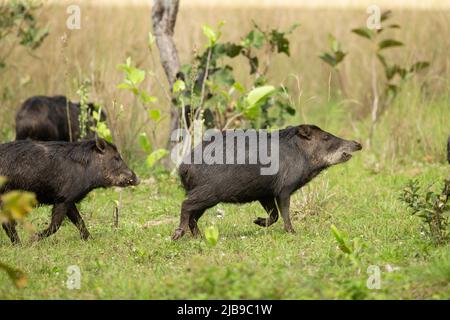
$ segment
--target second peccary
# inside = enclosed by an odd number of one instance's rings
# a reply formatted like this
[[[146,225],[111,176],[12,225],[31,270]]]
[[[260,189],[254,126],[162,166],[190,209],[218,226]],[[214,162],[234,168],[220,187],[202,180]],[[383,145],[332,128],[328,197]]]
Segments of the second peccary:
[[[79,119],[81,110],[80,103],[69,102],[65,96],[55,96],[51,97],[45,96],[35,96],[28,99],[23,103],[16,116],[16,140],[22,140],[29,139],[39,141],[78,141],[80,137],[80,123]],[[87,134],[86,139],[90,139],[94,138],[94,133],[90,128],[95,125],[96,121],[93,116],[95,109],[93,102],[87,105]],[[104,121],[107,117],[102,110],[99,120]]]
[[[37,142],[29,140],[17,141],[0,145],[0,176],[6,177],[7,181],[0,189],[0,194],[13,190],[29,191],[35,193],[38,203],[53,206],[50,226],[35,236],[36,241],[49,236],[58,230],[66,216],[77,227],[83,240],[89,238],[89,233],[76,206],[91,190],[98,188],[105,188],[113,186],[125,187],[139,184],[139,180],[135,173],[129,169],[121,157],[115,145],[109,143],[101,139],[96,140],[70,143],[66,142]],[[13,243],[20,243],[14,222],[3,223],[4,229]]]
[[[244,163],[227,164],[189,163],[184,162],[179,168],[180,177],[188,197],[183,201],[181,211],[180,224],[173,234],[172,239],[177,240],[183,236],[188,227],[194,236],[199,234],[197,223],[206,210],[221,202],[230,203],[245,203],[255,201],[259,201],[268,214],[268,218],[258,218],[254,221],[258,226],[268,227],[277,221],[279,211],[284,221],[284,227],[287,232],[294,232],[290,219],[289,210],[291,194],[309,182],[322,171],[330,166],[345,162],[352,157],[351,153],[362,149],[361,144],[355,141],[344,140],[320,129],[313,125],[301,125],[281,130],[277,132],[278,137],[270,133],[266,144],[271,146],[271,140],[277,139],[278,148],[271,151],[278,154],[278,160],[277,171],[271,174],[261,175],[263,165],[259,161],[251,163],[248,158],[257,154],[261,145],[250,144],[243,132],[245,143],[237,146],[235,150],[228,150],[230,145],[234,147],[234,143],[222,143],[224,149],[220,153],[224,155],[229,151],[237,157],[242,156],[241,160],[245,159]],[[203,142],[202,148],[205,150],[213,142]],[[227,133],[223,131],[221,140],[225,142]]]

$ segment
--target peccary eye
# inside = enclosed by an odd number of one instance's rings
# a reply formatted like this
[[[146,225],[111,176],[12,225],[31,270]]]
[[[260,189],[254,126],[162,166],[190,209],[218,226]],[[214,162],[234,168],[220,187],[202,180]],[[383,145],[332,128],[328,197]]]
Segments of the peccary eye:
[[[329,135],[325,135],[325,137],[324,135],[322,139],[325,141],[326,141],[330,140],[330,136]]]
[[[120,161],[120,157],[118,156],[114,156],[114,158],[113,159],[118,162]]]

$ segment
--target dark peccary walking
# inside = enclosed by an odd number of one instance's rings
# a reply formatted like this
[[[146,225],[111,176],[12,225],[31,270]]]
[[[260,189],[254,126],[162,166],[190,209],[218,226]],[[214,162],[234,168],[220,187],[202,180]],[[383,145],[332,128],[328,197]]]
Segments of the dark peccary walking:
[[[8,180],[0,189],[0,194],[12,190],[21,190],[35,193],[39,204],[53,205],[51,221],[49,227],[35,236],[36,241],[49,236],[57,231],[66,216],[77,227],[80,232],[82,239],[87,239],[90,235],[76,206],[91,190],[98,188],[105,188],[113,186],[125,187],[139,184],[139,180],[133,171],[129,169],[121,157],[116,147],[102,139],[71,143],[67,142],[39,142],[28,140],[16,141],[0,145],[0,176],[5,176]],[[20,243],[15,227],[15,223],[6,223],[2,226],[13,243]]]
[[[355,141],[344,140],[324,131],[313,125],[300,125],[278,131],[279,151],[279,162],[277,172],[271,175],[261,175],[261,161],[249,165],[249,155],[258,154],[257,146],[251,144],[245,139],[245,150],[239,147],[233,152],[236,156],[240,155],[245,157],[245,164],[190,164],[182,163],[179,168],[180,177],[188,197],[183,201],[181,211],[180,224],[172,236],[175,241],[183,236],[188,226],[195,237],[199,234],[197,222],[206,210],[221,202],[230,203],[245,203],[255,201],[259,201],[268,214],[268,218],[258,218],[253,222],[262,227],[270,226],[278,220],[278,208],[281,213],[284,223],[284,227],[287,232],[294,232],[289,215],[290,195],[309,182],[323,170],[331,166],[347,161],[351,158],[351,153],[362,149],[361,144]],[[203,142],[203,150],[212,142]],[[229,147],[223,143],[223,155]],[[226,141],[226,133],[222,132],[222,140]],[[267,141],[274,139],[270,133]]]
[[[43,96],[35,96],[26,100],[22,105],[16,116],[16,140],[24,140],[28,138],[37,141],[78,141],[80,137],[80,126],[79,122],[80,110],[80,104],[71,102],[64,96],[55,96],[51,97]],[[87,134],[86,139],[94,139],[94,133],[90,129],[95,123],[93,116],[95,109],[95,105],[89,102],[88,107]],[[99,118],[103,121],[107,118],[103,111]],[[67,112],[67,105],[69,108],[69,115]]]

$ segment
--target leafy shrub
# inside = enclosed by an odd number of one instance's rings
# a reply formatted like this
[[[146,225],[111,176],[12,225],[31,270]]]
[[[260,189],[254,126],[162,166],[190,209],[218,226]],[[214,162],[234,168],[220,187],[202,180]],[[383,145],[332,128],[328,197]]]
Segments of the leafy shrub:
[[[399,199],[404,202],[408,207],[413,215],[415,215],[421,218],[423,224],[422,229],[432,240],[436,245],[447,243],[449,239],[449,225],[450,204],[448,201],[450,194],[450,180],[445,180],[443,189],[440,193],[430,190],[432,186],[428,186],[421,194],[422,188],[418,180],[409,181]]]
[[[32,211],[33,206],[36,205],[36,199],[33,193],[17,191],[11,191],[0,195],[0,224],[11,221],[23,221],[27,214]],[[8,275],[13,282],[15,286],[19,288],[25,286],[27,282],[27,278],[22,271],[9,266],[0,261],[0,269],[6,271]],[[6,182],[6,178],[0,176],[0,187]]]
[[[31,50],[38,48],[49,34],[48,28],[42,28],[39,26],[35,17],[37,10],[43,5],[39,2],[26,0],[13,0],[11,1],[3,1],[0,5],[0,70],[6,66],[6,61],[13,52],[16,47],[21,46]]]
[[[212,118],[208,126],[224,129],[233,125],[240,127],[250,126],[254,128],[266,128],[282,125],[288,116],[295,116],[295,110],[289,102],[286,88],[281,85],[277,87],[269,84],[266,76],[270,67],[271,60],[275,54],[281,54],[290,55],[288,36],[294,31],[297,25],[293,25],[289,30],[281,31],[276,29],[264,30],[255,23],[252,30],[237,43],[229,42],[220,42],[222,22],[216,30],[207,25],[203,25],[203,31],[208,40],[208,43],[205,50],[195,56],[193,63],[183,65],[179,74],[179,80],[183,82],[182,90],[176,96],[177,105],[184,110],[189,107],[191,118],[185,123],[193,123],[204,112],[208,111]],[[243,84],[237,81],[235,75],[233,67],[227,63],[225,58],[233,59],[239,56],[243,57],[247,60],[249,67],[249,74],[253,79],[253,83],[250,89],[245,88]]]

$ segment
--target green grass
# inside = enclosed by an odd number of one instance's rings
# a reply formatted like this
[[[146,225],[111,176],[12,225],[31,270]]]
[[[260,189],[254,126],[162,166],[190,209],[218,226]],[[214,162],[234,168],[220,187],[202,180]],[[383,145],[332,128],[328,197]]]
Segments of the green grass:
[[[113,200],[118,199],[118,190],[99,190],[92,192],[80,206],[92,236],[86,243],[79,239],[77,230],[67,221],[55,235],[39,243],[13,247],[4,233],[0,233],[0,256],[3,261],[26,272],[29,278],[26,288],[16,290],[4,272],[0,274],[0,298],[42,299],[165,299],[184,298],[193,299],[274,298],[313,299],[450,298],[450,250],[448,246],[434,247],[420,232],[420,220],[410,215],[398,199],[399,193],[409,178],[415,177],[428,182],[440,181],[449,174],[448,164],[414,164],[405,169],[396,168],[396,174],[385,171],[376,174],[364,164],[364,157],[360,154],[346,164],[331,168],[293,196],[291,213],[297,233],[293,235],[284,233],[281,220],[266,230],[252,224],[253,218],[266,215],[258,204],[240,205],[220,205],[209,210],[200,221],[201,230],[214,222],[220,230],[219,242],[216,247],[210,247],[201,239],[193,239],[189,233],[178,242],[170,241],[170,235],[178,223],[180,205],[184,195],[177,179],[163,175],[145,180],[140,187],[122,190],[123,204],[118,229],[112,227]],[[358,237],[364,246],[359,257],[360,265],[356,267],[342,257],[330,229],[332,223],[351,239]],[[66,289],[67,268],[71,265],[78,265],[81,270],[81,290]],[[381,267],[381,290],[371,290],[366,287],[368,275],[366,271],[369,264]],[[29,221],[39,230],[49,222],[50,208],[41,207],[31,214]],[[30,234],[21,228],[21,238],[27,242]],[[217,218],[217,207],[225,211],[224,218]],[[387,265],[400,268],[391,272],[385,271]]]

